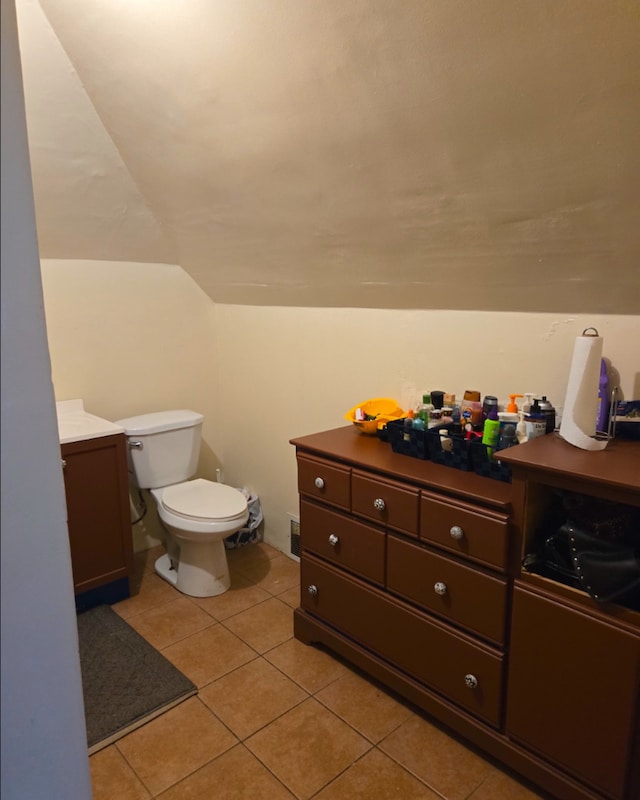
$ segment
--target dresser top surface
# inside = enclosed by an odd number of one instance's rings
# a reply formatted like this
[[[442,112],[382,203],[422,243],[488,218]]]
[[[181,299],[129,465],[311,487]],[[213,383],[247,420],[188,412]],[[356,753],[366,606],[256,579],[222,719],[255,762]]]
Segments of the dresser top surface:
[[[502,459],[514,469],[522,469],[531,472],[560,476],[567,479],[599,484],[626,491],[640,493],[640,442],[618,439],[611,440],[605,449],[600,451],[585,451],[568,443],[557,434],[550,434],[504,451]]]

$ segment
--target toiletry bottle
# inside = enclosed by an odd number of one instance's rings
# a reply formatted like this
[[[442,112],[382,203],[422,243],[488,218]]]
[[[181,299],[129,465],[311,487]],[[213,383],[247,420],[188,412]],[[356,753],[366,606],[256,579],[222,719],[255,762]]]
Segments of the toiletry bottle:
[[[524,393],[523,397],[522,410],[526,416],[528,414],[532,406],[535,395],[535,393],[527,392],[529,393]]]
[[[539,403],[541,410],[545,413],[546,419],[546,433],[551,433],[555,430],[556,418],[555,409],[547,397],[543,395]]]
[[[509,402],[506,407],[505,411],[517,414],[518,412],[518,407],[516,402],[515,402],[517,398],[522,398],[525,396],[522,394],[513,393],[515,394],[509,394]]]
[[[431,413],[433,406],[430,394],[426,393],[422,397],[422,401],[416,409],[415,417],[421,419],[424,423],[424,428],[428,427]]]
[[[450,424],[454,421],[453,418],[453,407],[448,406],[445,406],[441,409],[442,413],[441,424]]]
[[[508,428],[513,429],[513,436],[515,437],[517,426],[520,418],[518,413],[516,413],[505,411],[500,411],[498,414],[498,418],[500,422],[500,439],[505,435]],[[499,449],[502,449],[502,445],[499,445]],[[517,440],[512,443],[517,444]]]
[[[527,441],[528,441],[528,437],[526,424],[523,411],[519,411],[519,421],[516,428],[516,437],[519,445]]]
[[[428,426],[430,428],[438,426],[442,424],[443,411],[442,411],[444,400],[444,391],[431,391],[430,396],[432,407],[430,411],[430,418]]]
[[[480,391],[465,390],[463,401],[460,406],[461,416],[461,421],[463,426],[466,431],[478,430],[482,430],[482,405],[480,401]]]
[[[411,408],[407,413],[407,415],[403,421],[403,440],[409,442],[411,439],[411,431],[413,426],[414,418],[414,413]]]
[[[425,430],[427,426],[423,417],[418,414],[416,414],[413,419],[413,423],[412,426],[414,430]]]
[[[493,405],[489,408],[488,415],[483,426],[482,444],[486,445],[488,457],[491,459],[499,440],[500,430],[500,422],[498,418],[497,405]]]
[[[597,403],[596,432],[606,432],[608,428],[609,405],[608,378],[606,364],[605,360],[601,358],[598,396]]]
[[[486,395],[483,400],[482,407],[482,417],[483,421],[487,419],[491,408],[495,407],[496,411],[498,407],[498,399],[496,396]]]
[[[525,414],[525,421],[528,439],[532,439],[547,434],[547,418],[545,413],[540,407],[538,399],[535,399],[528,413]]]
[[[513,423],[509,423],[502,427],[501,426],[500,436],[497,449],[499,451],[518,444],[517,438],[516,427]]]
[[[463,424],[461,416],[461,409],[457,406],[453,406],[451,413],[452,423],[450,429],[453,435],[457,436],[461,436],[463,432]]]

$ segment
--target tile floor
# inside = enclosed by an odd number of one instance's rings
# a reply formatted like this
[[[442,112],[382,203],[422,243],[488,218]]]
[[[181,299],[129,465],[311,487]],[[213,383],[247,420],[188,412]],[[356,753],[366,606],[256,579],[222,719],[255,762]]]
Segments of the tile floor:
[[[138,554],[133,596],[113,608],[197,685],[199,693],[89,758],[95,800],[247,800],[438,800],[534,800],[541,797],[447,734],[416,711],[325,652],[293,639],[292,612],[299,602],[299,564],[262,542],[228,552],[233,587],[220,597],[199,599],[183,596],[152,572],[157,549]]]

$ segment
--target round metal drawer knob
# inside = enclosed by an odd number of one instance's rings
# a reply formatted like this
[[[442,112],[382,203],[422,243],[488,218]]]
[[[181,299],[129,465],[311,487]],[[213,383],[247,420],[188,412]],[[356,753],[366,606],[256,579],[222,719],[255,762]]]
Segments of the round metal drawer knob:
[[[323,489],[325,486],[325,481],[320,477],[316,477],[314,483],[316,488],[319,489]]]
[[[338,544],[339,540],[338,536],[334,534],[330,534],[328,540],[330,545],[334,547]]]
[[[474,689],[478,687],[478,679],[472,674],[467,674],[464,679],[465,683],[468,688]]]
[[[373,503],[374,507],[377,511],[384,511],[386,507],[386,505],[385,501],[381,498],[376,498]]]
[[[309,585],[308,590],[309,595],[313,596],[311,597],[316,597],[318,594],[318,590],[317,586],[312,584],[313,585]]]
[[[445,583],[441,582],[436,582],[434,585],[434,590],[436,594],[441,595],[445,595],[447,591],[447,587]]]
[[[462,539],[464,534],[463,529],[459,526],[455,525],[450,528],[450,534],[453,539],[458,540]]]

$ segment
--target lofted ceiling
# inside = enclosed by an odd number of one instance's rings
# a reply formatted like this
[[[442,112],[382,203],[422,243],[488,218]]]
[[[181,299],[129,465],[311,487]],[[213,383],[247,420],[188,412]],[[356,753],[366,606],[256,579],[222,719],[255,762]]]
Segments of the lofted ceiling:
[[[234,0],[16,0],[41,257],[180,264],[216,303],[619,313],[640,314],[640,10],[633,0]]]

